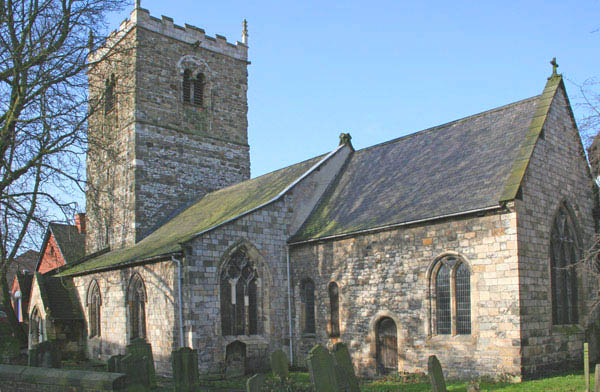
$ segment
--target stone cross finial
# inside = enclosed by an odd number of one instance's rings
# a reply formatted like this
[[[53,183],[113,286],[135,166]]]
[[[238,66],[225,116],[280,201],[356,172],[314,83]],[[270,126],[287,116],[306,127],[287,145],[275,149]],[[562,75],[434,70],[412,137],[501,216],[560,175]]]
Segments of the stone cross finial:
[[[556,57],[554,57],[550,63],[552,66],[553,68],[551,77],[552,76],[556,76],[557,74],[557,69],[559,65],[558,64],[556,61]]]
[[[135,9],[137,9],[141,8],[141,0],[135,0]]]
[[[341,133],[339,137],[340,138],[340,142],[339,145],[348,144],[350,143],[351,139],[351,135],[348,133]]]
[[[247,44],[248,44],[248,32],[247,21],[245,18],[243,21],[242,39],[242,43]]]

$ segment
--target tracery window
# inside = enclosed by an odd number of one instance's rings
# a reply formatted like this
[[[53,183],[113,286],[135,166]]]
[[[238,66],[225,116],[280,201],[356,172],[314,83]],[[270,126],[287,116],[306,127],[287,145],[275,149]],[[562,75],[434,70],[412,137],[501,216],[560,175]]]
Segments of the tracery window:
[[[101,297],[99,287],[97,281],[93,280],[88,290],[87,301],[88,312],[89,328],[89,336],[92,337],[101,335]]]
[[[114,109],[115,101],[115,91],[114,93],[115,83],[116,83],[114,74],[111,74],[110,78],[107,79],[105,83],[104,102],[104,108],[105,114],[109,113]]]
[[[136,273],[131,279],[129,284],[127,301],[129,312],[129,321],[130,337],[132,340],[136,338],[146,338],[146,323],[145,304],[147,300],[145,285],[141,277]]]
[[[576,264],[578,259],[579,253],[578,239],[575,230],[575,226],[565,203],[562,204],[554,220],[551,235],[550,251],[551,257],[552,314],[552,320],[554,325],[567,324],[574,324],[578,322],[578,309],[577,305],[578,301]]]
[[[244,250],[240,249],[235,252],[222,270],[220,278],[221,308],[221,321],[222,333],[224,336],[233,335],[249,335],[258,334],[258,274],[256,269]]]
[[[203,92],[205,83],[205,79],[204,74],[200,73],[193,77],[192,73],[189,69],[185,69],[183,73],[182,89],[183,91],[183,102],[190,103],[197,106],[203,106]]]
[[[331,337],[338,337],[340,334],[339,304],[339,288],[336,282],[331,282],[328,286],[329,299],[330,303],[330,329],[329,333]]]
[[[300,296],[303,307],[302,323],[303,333],[308,334],[315,334],[315,287],[314,282],[310,279],[306,279],[302,281],[300,289]]]
[[[43,320],[39,311],[37,307],[35,307],[31,314],[30,321],[30,341],[32,345],[38,344],[44,341],[44,335],[43,331],[44,329],[43,324]]]
[[[455,256],[445,256],[438,261],[433,273],[435,293],[435,330],[437,334],[471,334],[471,310],[470,287],[470,272],[468,266],[459,258]]]

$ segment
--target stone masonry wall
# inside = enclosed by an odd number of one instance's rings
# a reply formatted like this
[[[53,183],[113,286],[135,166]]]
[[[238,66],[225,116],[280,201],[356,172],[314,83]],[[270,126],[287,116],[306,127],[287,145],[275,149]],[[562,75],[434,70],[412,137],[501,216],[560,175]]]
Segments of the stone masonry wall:
[[[74,281],[84,312],[87,326],[89,321],[89,312],[86,305],[87,293],[92,281],[97,280],[101,295],[101,335],[87,339],[87,354],[89,358],[107,360],[110,356],[118,354],[125,354],[125,348],[130,340],[130,335],[128,319],[128,309],[126,299],[128,285],[133,274],[138,273],[144,282],[147,296],[147,301],[145,305],[147,340],[152,346],[156,370],[160,374],[172,374],[170,358],[172,350],[178,347],[178,337],[177,270],[176,263],[169,261],[75,277]]]
[[[522,185],[522,201],[516,200],[516,208],[518,219],[518,249],[520,262],[521,300],[523,374],[528,375],[538,375],[554,368],[564,368],[567,361],[581,361],[590,302],[596,297],[597,285],[592,286],[590,281],[580,272],[579,298],[579,321],[577,325],[553,326],[550,273],[550,236],[554,217],[562,201],[567,201],[575,214],[584,250],[589,246],[594,232],[593,211],[593,185],[577,130],[574,126],[569,113],[568,103],[563,90],[559,88],[544,127],[544,138],[538,140]],[[598,356],[598,345],[594,345],[592,356]]]
[[[293,246],[291,250],[294,296],[294,321],[295,363],[303,364],[308,351],[317,342],[331,347],[338,340],[348,343],[357,373],[372,376],[376,371],[376,353],[375,330],[378,321],[383,317],[391,317],[397,326],[399,371],[422,372],[426,371],[428,355],[436,354],[447,374],[454,377],[475,377],[483,375],[520,374],[520,330],[519,319],[516,214],[509,211],[497,211],[475,216],[450,219],[342,239]],[[436,335],[432,320],[432,308],[436,293],[429,286],[430,270],[435,260],[446,254],[459,255],[465,260],[471,272],[471,335]],[[299,284],[306,278],[314,279],[316,291],[316,335],[302,335],[300,322],[302,310],[299,293]],[[340,297],[340,338],[330,339],[326,331],[329,320],[329,300],[327,286],[332,281],[338,282]]]

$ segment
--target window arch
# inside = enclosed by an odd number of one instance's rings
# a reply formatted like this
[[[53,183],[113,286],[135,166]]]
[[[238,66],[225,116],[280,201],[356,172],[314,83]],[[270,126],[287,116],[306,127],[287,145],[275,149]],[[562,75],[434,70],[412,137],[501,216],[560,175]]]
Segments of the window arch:
[[[39,311],[35,306],[31,314],[30,321],[30,341],[31,345],[39,344],[44,341],[44,325],[43,320]]]
[[[233,335],[249,335],[258,334],[258,274],[256,269],[246,253],[243,249],[238,249],[231,257],[222,270],[220,278],[221,308],[221,321],[222,333],[224,336]]]
[[[300,289],[300,297],[303,307],[302,327],[303,333],[308,334],[315,334],[315,286],[313,280],[306,278],[308,279],[303,280]]]
[[[434,327],[437,334],[471,334],[471,310],[470,271],[466,263],[457,256],[448,255],[438,259],[434,267],[432,276],[435,293],[434,299],[435,309],[434,313],[435,317]]]
[[[89,333],[89,337],[101,336],[101,304],[102,304],[99,286],[96,280],[93,280],[90,285],[88,291],[87,299],[88,317]]]
[[[109,113],[114,109],[115,101],[115,94],[114,90],[116,82],[114,74],[110,74],[112,75],[107,79],[105,83],[104,102],[104,108],[105,114]]]
[[[550,244],[551,274],[552,306],[552,320],[553,324],[574,324],[578,322],[578,306],[577,277],[576,265],[579,255],[579,243],[572,216],[566,203],[562,203],[554,219],[551,235]]]
[[[146,322],[145,305],[147,298],[145,286],[143,281],[139,274],[135,274],[130,280],[127,295],[128,293],[127,301],[129,312],[129,321],[130,339],[142,338],[146,338]]]
[[[340,336],[340,329],[339,306],[339,288],[336,282],[331,282],[328,286],[328,290],[330,305],[330,329],[329,333],[331,337],[336,337]]]

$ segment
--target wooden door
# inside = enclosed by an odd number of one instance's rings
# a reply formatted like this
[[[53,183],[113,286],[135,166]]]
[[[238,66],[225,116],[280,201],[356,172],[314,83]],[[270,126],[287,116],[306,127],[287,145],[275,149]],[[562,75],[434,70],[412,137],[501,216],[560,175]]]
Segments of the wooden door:
[[[376,331],[377,339],[376,345],[377,355],[377,370],[379,374],[386,374],[397,371],[397,359],[398,355],[397,350],[397,330],[395,322],[390,318],[385,317],[378,322]]]

